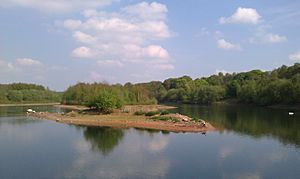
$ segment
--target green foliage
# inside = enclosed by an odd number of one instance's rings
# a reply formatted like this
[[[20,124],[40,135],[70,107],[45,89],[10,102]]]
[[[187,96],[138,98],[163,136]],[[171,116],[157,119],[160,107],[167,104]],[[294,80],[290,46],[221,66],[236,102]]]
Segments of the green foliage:
[[[145,112],[143,111],[137,111],[133,114],[136,115],[145,115]]]
[[[171,113],[170,112],[166,110],[162,110],[164,111],[160,111],[161,116],[162,115],[166,115]]]
[[[254,70],[247,72],[228,74],[219,73],[208,77],[198,78],[194,80],[188,76],[166,79],[164,82],[154,81],[147,83],[130,84],[132,83],[111,85],[100,83],[89,84],[79,83],[73,86],[69,87],[63,96],[63,103],[70,104],[92,105],[96,108],[101,108],[97,104],[105,105],[100,101],[104,101],[111,105],[112,101],[118,101],[125,104],[155,104],[158,102],[171,102],[197,104],[210,104],[219,101],[229,99],[236,99],[242,103],[252,103],[257,105],[290,104],[300,103],[300,64],[297,63],[290,67],[284,66],[269,72],[264,72],[260,70]],[[11,95],[16,101],[22,97],[16,93]],[[106,91],[110,93],[103,96],[99,95],[100,91]],[[8,100],[8,95],[0,96],[0,100]],[[24,100],[24,93],[22,93]]]
[[[153,120],[168,121],[176,122],[180,122],[180,120],[179,119],[168,116],[156,116],[158,117],[154,117],[150,118]]]
[[[62,93],[55,92],[45,88],[44,87],[40,85],[30,84],[16,83],[12,83],[14,84],[0,84],[0,103],[21,103],[42,102],[60,102],[61,100]]]
[[[202,121],[198,118],[192,118],[192,121],[198,122]]]
[[[164,97],[161,101],[166,102],[173,102],[197,104],[207,104],[226,99],[237,99],[243,103],[251,103],[259,105],[286,104],[292,104],[299,103],[300,99],[300,64],[297,63],[289,67],[283,66],[270,72],[265,72],[258,70],[254,70],[247,72],[228,74],[219,73],[218,75],[213,75],[209,77],[192,80],[188,77],[172,78],[165,80],[163,83],[167,91]]]
[[[122,107],[123,103],[119,97],[115,93],[111,91],[102,90],[100,91],[96,91],[96,93],[92,96],[89,97],[87,101],[86,106],[91,107],[89,108],[94,108],[99,111],[105,113],[110,113],[114,110],[112,109],[117,109]]]
[[[153,116],[161,113],[158,111],[151,111],[146,113],[145,112],[145,116]]]
[[[155,120],[159,120],[164,121],[172,120],[172,117],[166,116],[159,116],[157,117],[152,117],[151,119]]]
[[[99,103],[99,98],[103,99],[103,95],[107,98],[117,98],[112,100],[116,100],[116,106],[117,108],[125,104],[156,104],[157,102],[156,98],[151,94],[150,90],[148,90],[146,86],[142,84],[138,84],[134,85],[127,83],[123,86],[119,84],[115,85],[110,85],[102,83],[87,84],[85,83],[79,83],[75,85],[70,87],[66,91],[63,96],[62,103],[66,104],[87,105],[91,105],[93,102],[92,106],[96,107],[96,102]],[[104,93],[109,93],[111,94],[101,94]]]

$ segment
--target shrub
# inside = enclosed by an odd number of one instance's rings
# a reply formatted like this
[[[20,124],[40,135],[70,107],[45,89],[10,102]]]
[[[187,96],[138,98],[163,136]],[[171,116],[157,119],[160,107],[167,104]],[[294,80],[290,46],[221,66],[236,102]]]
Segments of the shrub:
[[[157,117],[153,117],[150,119],[156,120],[165,121],[180,122],[180,120],[179,119],[168,116],[159,116]]]
[[[104,91],[98,91],[96,95],[91,97],[88,101],[87,106],[95,109],[103,113],[110,113],[114,110],[112,109],[117,109],[122,107],[123,103],[118,97],[116,94],[110,91],[102,90]]]
[[[145,115],[145,112],[143,111],[137,111],[133,114],[136,115]]]
[[[165,110],[164,110],[159,113],[162,115],[166,115],[170,113],[169,111]]]
[[[161,116],[157,117],[152,117],[151,119],[164,121],[173,120],[171,119],[173,118],[164,116]]]
[[[192,121],[199,122],[201,120],[197,118],[192,118]]]
[[[158,111],[151,111],[149,112],[148,112],[144,115],[147,116],[153,116],[159,114],[161,113]]]

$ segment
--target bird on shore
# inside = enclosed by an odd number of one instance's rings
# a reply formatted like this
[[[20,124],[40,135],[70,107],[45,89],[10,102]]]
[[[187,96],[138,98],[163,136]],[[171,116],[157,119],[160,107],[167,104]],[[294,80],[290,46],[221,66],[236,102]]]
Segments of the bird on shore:
[[[294,115],[294,112],[290,112],[288,113],[290,116]]]

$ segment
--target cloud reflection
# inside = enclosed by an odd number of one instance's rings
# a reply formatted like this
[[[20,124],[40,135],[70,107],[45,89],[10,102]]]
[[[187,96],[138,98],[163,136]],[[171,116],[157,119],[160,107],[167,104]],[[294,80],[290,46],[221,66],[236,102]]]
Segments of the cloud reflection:
[[[66,172],[64,177],[69,178],[130,178],[135,177],[158,178],[166,176],[170,167],[170,161],[159,152],[166,148],[168,144],[168,137],[159,133],[143,135],[144,136],[138,135],[136,130],[125,130],[124,138],[122,138],[123,142],[120,142],[116,145],[114,150],[106,154],[93,150],[93,145],[89,140],[83,139],[79,139],[74,142],[74,147],[77,153],[77,157]],[[152,153],[155,152],[155,155]]]

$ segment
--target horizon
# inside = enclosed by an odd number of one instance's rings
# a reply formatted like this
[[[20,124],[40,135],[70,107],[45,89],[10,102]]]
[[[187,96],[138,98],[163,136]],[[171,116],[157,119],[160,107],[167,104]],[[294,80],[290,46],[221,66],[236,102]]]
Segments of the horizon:
[[[126,1],[120,0],[58,1],[45,0],[39,3],[29,0],[6,0],[0,4],[0,17],[2,21],[0,35],[0,83],[8,84],[18,82],[40,84],[53,90],[62,91],[79,82],[89,83],[106,81],[110,84],[141,83],[153,81],[162,81],[166,79],[184,76],[189,76],[194,79],[208,76],[219,73],[239,73],[258,69],[264,71],[270,71],[283,65],[289,66],[300,62],[300,38],[298,30],[300,14],[297,9],[300,5],[296,0],[278,0],[270,2],[232,0],[224,2],[214,1],[175,1],[140,1],[136,0]]]
[[[195,80],[199,78],[206,78],[210,77],[214,75],[218,75],[218,73],[222,73],[223,75],[230,74],[228,75],[233,75],[235,72],[236,74],[250,72],[252,71],[259,70],[263,72],[270,72],[283,66],[285,65],[281,65],[281,66],[275,68],[271,70],[269,70],[253,69],[248,71],[234,72],[227,72],[225,73],[221,71],[217,73],[206,76],[202,76],[196,77],[194,78],[188,75],[184,75],[172,77],[168,77],[168,78],[162,80],[158,80],[144,81],[134,83],[134,82],[129,81],[122,83],[114,82],[116,83],[110,83],[104,80],[105,81],[97,81],[91,82],[79,81],[75,82],[77,83],[71,84],[64,89],[63,90],[59,90],[51,89],[49,86],[38,83],[29,83],[17,81],[17,82],[4,83],[0,83],[0,85],[2,84],[7,85],[17,83],[23,83],[30,84],[41,85],[46,88],[48,88],[53,91],[59,92],[63,92],[67,90],[70,87],[80,83],[85,83],[89,84],[96,83],[104,84],[113,85],[121,84],[123,86],[127,83],[132,83],[133,85],[138,84],[148,83],[153,82],[162,82],[162,83],[166,80],[172,78],[180,78],[186,76],[192,78],[192,80]],[[298,63],[294,63],[294,65],[296,64],[300,64]]]

